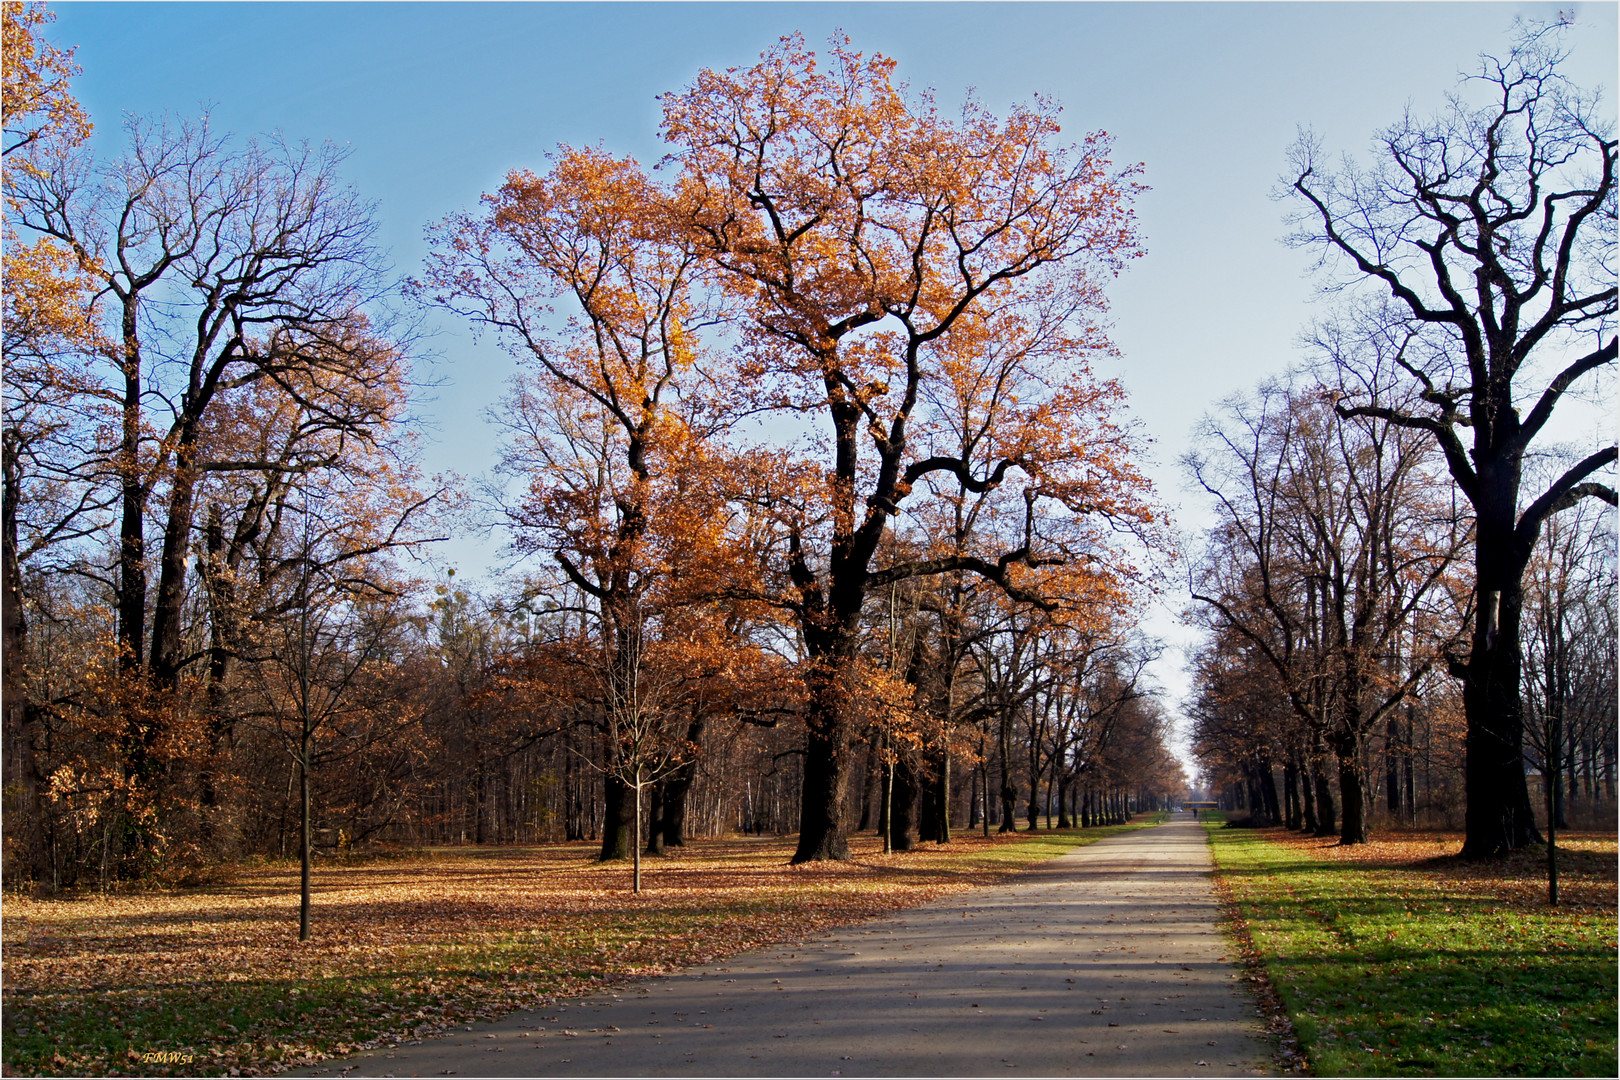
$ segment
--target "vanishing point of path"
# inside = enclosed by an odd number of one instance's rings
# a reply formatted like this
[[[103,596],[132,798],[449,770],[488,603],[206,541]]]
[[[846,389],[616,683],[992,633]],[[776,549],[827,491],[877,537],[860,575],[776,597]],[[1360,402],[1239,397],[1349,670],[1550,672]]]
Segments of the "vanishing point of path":
[[[1159,827],[1120,834],[1047,862],[1006,884],[961,893],[887,917],[540,1009],[305,1070],[311,1076],[909,1076],[1078,1075],[1232,1076],[1275,1072],[1257,1014],[1220,930],[1204,830],[1184,814]]]

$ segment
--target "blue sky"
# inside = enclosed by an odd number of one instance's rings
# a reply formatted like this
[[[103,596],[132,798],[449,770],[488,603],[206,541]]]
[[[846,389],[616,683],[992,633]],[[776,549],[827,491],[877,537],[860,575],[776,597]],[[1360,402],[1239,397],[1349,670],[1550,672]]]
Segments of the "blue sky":
[[[216,126],[245,136],[278,129],[291,138],[350,145],[347,177],[379,206],[383,237],[402,276],[421,264],[423,226],[475,201],[514,167],[540,168],[557,143],[599,144],[651,164],[659,158],[657,94],[685,86],[702,67],[746,66],[781,35],[800,30],[814,47],[841,27],[859,49],[896,58],[900,76],[953,105],[970,86],[993,109],[1043,93],[1061,102],[1068,131],[1111,131],[1118,161],[1142,161],[1152,190],[1137,205],[1149,252],[1112,288],[1114,332],[1134,413],[1155,441],[1153,473],[1171,504],[1183,501],[1176,463],[1196,419],[1220,400],[1298,359],[1295,337],[1313,314],[1306,256],[1282,246],[1284,206],[1270,197],[1298,127],[1313,127],[1333,150],[1359,151],[1408,105],[1428,113],[1483,50],[1502,50],[1513,17],[1548,18],[1567,4],[1385,3],[688,4],[60,3],[50,38],[77,51],[84,73],[74,85],[109,149],[117,147],[119,115],[212,111]],[[428,467],[478,474],[493,461],[493,435],[482,421],[512,366],[491,344],[474,344],[464,325],[435,318],[442,385],[423,410],[433,421]],[[1619,4],[1580,3],[1569,72],[1579,83],[1615,87]],[[449,556],[476,577],[496,545],[465,540]],[[1185,685],[1173,658],[1158,674],[1174,695]],[[1183,641],[1166,609],[1149,626]],[[1195,529],[1201,517],[1189,504],[1182,525]]]

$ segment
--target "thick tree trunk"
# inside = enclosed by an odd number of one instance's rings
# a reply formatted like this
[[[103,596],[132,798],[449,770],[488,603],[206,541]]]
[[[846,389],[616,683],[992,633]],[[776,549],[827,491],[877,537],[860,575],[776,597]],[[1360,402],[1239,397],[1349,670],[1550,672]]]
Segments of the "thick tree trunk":
[[[1337,753],[1341,799],[1343,806],[1340,845],[1362,844],[1368,842],[1367,813],[1364,783],[1358,747],[1353,737],[1343,737]]]
[[[689,795],[696,771],[696,762],[688,762],[674,771],[662,785],[662,846],[667,847],[682,847],[685,843]]]
[[[1520,624],[1522,608],[1522,572],[1530,551],[1514,534],[1518,472],[1517,461],[1479,470],[1483,497],[1476,528],[1476,610],[1470,654],[1463,673],[1463,699],[1466,722],[1466,838],[1461,854],[1466,858],[1490,858],[1541,841],[1534,824],[1524,772]]]
[[[178,687],[182,658],[182,626],[187,595],[186,572],[191,543],[196,477],[195,423],[188,422],[183,429],[175,457],[175,468],[170,487],[168,508],[160,557],[157,589],[152,609],[151,656],[150,668],[155,685],[171,692]]]
[[[632,857],[634,845],[634,790],[615,775],[608,773],[603,777],[604,809],[602,840],[599,856],[599,861],[610,861]]]
[[[144,535],[146,490],[139,473],[142,408],[141,361],[138,331],[138,309],[133,299],[125,299],[122,312],[124,393],[122,402],[119,462],[121,493],[119,551],[119,577],[117,589],[117,632],[120,668],[127,671],[137,670],[145,662],[145,626],[147,591]]]
[[[33,743],[36,712],[30,705],[23,672],[27,661],[27,622],[23,601],[18,542],[18,502],[21,497],[21,467],[10,431],[4,439],[3,490],[0,494],[0,613],[3,623],[3,678],[0,682],[0,704],[4,714],[3,780],[6,793],[17,792],[19,801],[7,804],[6,811],[22,818],[20,830],[14,820],[8,821],[8,834],[21,833],[30,874],[40,886],[51,887],[50,863],[45,833],[44,779],[40,774]]]
[[[923,802],[921,819],[919,823],[919,836],[922,840],[937,843],[949,843],[951,838],[949,817],[951,796],[951,760],[948,750],[929,755],[929,767],[923,779]]]
[[[667,785],[664,780],[649,786],[647,794],[647,843],[644,852],[649,855],[662,855],[665,851],[666,839]]]
[[[824,678],[818,692],[813,690],[804,761],[799,843],[791,861],[795,864],[823,860],[848,860],[849,854],[844,808],[850,761],[849,740],[835,701],[826,700],[831,694],[832,688]]]
[[[912,851],[918,843],[918,809],[923,786],[915,751],[901,751],[894,770],[894,779],[889,817],[890,851]]]
[[[801,794],[799,841],[791,863],[828,860],[849,860],[847,788],[854,766],[849,707],[841,675],[856,656],[859,615],[864,595],[865,568],[837,555],[832,560],[831,612],[811,619],[811,625],[801,624],[811,665],[806,680],[808,700]]]

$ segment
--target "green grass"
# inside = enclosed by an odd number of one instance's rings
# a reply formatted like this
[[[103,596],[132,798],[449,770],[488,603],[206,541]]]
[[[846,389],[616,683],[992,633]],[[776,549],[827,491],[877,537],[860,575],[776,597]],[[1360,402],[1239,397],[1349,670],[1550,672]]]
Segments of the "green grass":
[[[1616,1076],[1616,976],[1614,911],[1571,912],[1508,902],[1463,876],[1449,877],[1441,863],[1378,867],[1314,855],[1310,850],[1268,840],[1265,833],[1209,825],[1213,852],[1271,980],[1291,1017],[1311,1067],[1317,1075]]]
[[[961,842],[883,857],[869,835],[857,838],[857,862],[846,866],[789,868],[787,839],[701,841],[677,856],[646,860],[648,892],[632,897],[625,866],[597,864],[588,845],[525,849],[457,849],[316,868],[315,939],[303,945],[294,940],[296,870],[290,865],[245,867],[198,887],[110,895],[82,894],[48,900],[8,899],[4,921],[6,952],[3,1058],[7,1075],[210,1075],[260,1072],[431,1034],[449,1025],[498,1015],[680,966],[715,962],[737,951],[898,910],[954,889],[986,884],[1096,840],[1157,823],[1159,816],[1144,815],[1131,825],[1087,830],[1035,831],[990,840],[962,836]]]

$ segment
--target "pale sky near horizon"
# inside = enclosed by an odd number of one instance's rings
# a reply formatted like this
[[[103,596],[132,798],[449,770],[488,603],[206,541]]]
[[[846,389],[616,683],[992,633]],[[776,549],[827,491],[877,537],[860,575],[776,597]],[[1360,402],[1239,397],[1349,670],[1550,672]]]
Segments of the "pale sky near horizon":
[[[248,136],[278,129],[292,139],[348,144],[347,180],[378,203],[384,241],[401,276],[419,271],[426,225],[475,202],[512,168],[545,169],[544,155],[559,143],[599,144],[652,165],[660,158],[657,94],[686,86],[700,69],[749,65],[780,36],[799,30],[813,48],[842,28],[859,50],[889,55],[912,86],[933,88],[947,112],[970,86],[992,110],[1041,94],[1061,102],[1067,132],[1112,132],[1117,162],[1144,162],[1150,191],[1136,204],[1148,252],[1111,286],[1113,335],[1123,357],[1112,369],[1130,391],[1132,412],[1155,442],[1151,474],[1188,529],[1202,520],[1175,467],[1197,419],[1217,403],[1300,359],[1294,339],[1314,315],[1308,256],[1283,246],[1285,206],[1270,198],[1297,130],[1312,127],[1331,150],[1359,152],[1410,104],[1419,115],[1433,111],[1482,51],[1503,52],[1514,16],[1549,20],[1561,7],[1577,13],[1568,75],[1613,92],[1617,65],[1617,3],[873,3],[869,4],[71,3],[52,4],[59,18],[45,33],[58,46],[75,46],[83,74],[73,85],[107,149],[117,148],[120,115],[211,111],[216,128]],[[488,339],[475,346],[466,327],[441,315],[432,319],[442,385],[422,411],[432,420],[427,466],[476,476],[493,464],[494,435],[483,419],[513,367]],[[497,542],[462,541],[447,556],[476,581],[493,559]],[[1174,704],[1187,682],[1174,649],[1156,672]],[[1175,643],[1190,640],[1174,623],[1174,596],[1147,626]]]

